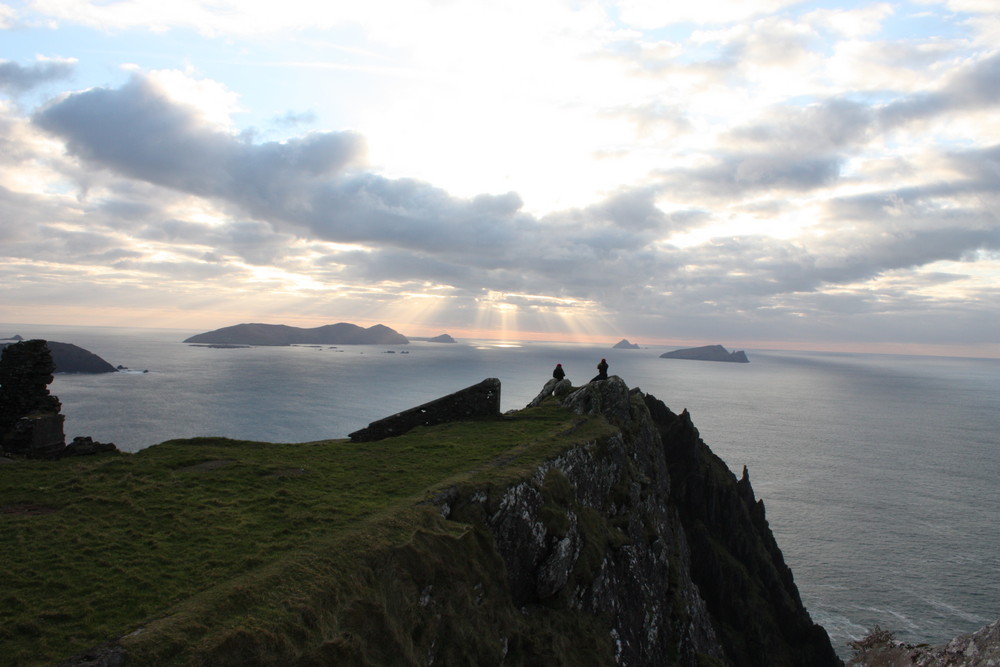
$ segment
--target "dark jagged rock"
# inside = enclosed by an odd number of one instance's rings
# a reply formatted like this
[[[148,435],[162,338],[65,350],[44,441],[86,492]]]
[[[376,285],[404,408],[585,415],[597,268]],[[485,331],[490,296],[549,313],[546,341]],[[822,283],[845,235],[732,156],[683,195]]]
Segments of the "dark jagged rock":
[[[108,452],[118,452],[117,446],[113,443],[103,443],[95,441],[90,436],[77,436],[66,447],[62,453],[62,457],[91,455]]]
[[[946,644],[933,646],[926,644],[912,645],[895,639],[893,632],[881,629],[876,625],[872,632],[864,638],[850,643],[854,654],[848,662],[848,667],[881,667],[889,665],[893,667],[995,667],[1000,664],[1000,619],[974,632],[958,636]]]
[[[790,569],[786,565],[766,519],[763,500],[755,500],[746,466],[738,482],[726,465],[701,439],[686,409],[678,416],[653,396],[647,395],[644,400],[660,432],[671,481],[670,499],[676,507],[690,546],[692,567],[691,576],[698,587],[714,620],[728,658],[735,665],[805,666],[840,665],[826,631],[812,621],[802,603]]]
[[[747,474],[739,482],[701,441],[686,412],[678,417],[659,401],[627,386],[618,376],[577,389],[563,399],[561,405],[581,415],[599,415],[618,428],[618,434],[599,442],[581,443],[542,465],[526,480],[501,489],[468,489],[439,498],[443,515],[452,520],[487,527],[505,567],[512,604],[530,617],[574,615],[565,643],[588,642],[593,645],[588,665],[725,665],[761,667],[833,667],[840,664],[824,629],[811,621],[766,522],[762,503],[755,502]],[[564,654],[545,657],[546,664],[573,664]],[[587,632],[577,613],[594,620]],[[602,634],[612,639],[609,645],[599,640]]]
[[[248,323],[223,328],[189,337],[183,342],[189,343],[240,345],[279,346],[299,344],[340,345],[366,344],[393,345],[410,343],[407,338],[390,328],[380,324],[365,328],[349,323],[340,323],[307,329],[283,325]]]
[[[730,353],[721,345],[710,345],[700,347],[681,349],[661,354],[659,358],[694,360],[726,362],[750,363],[744,351],[734,351]]]
[[[371,423],[367,427],[349,434],[350,439],[355,442],[373,441],[402,434],[418,426],[425,426],[468,419],[498,417],[500,413],[500,381],[495,378],[488,378],[479,383],[449,395]]]
[[[684,535],[669,499],[670,483],[657,431],[646,409],[617,376],[577,389],[563,400],[563,405],[582,415],[600,415],[620,428],[607,438],[576,444],[509,486],[456,490],[437,499],[446,519],[486,529],[503,566],[509,604],[537,627],[559,628],[547,652],[543,636],[526,646],[524,640],[509,642],[519,648],[519,656],[509,664],[579,665],[726,665],[725,656],[707,610],[688,573],[691,567]]]
[[[580,414],[600,414],[612,424],[622,428],[626,427],[631,423],[633,414],[629,393],[629,389],[619,376],[614,375],[601,382],[591,382],[570,394],[562,400],[562,406]]]
[[[45,340],[29,340],[10,345],[4,348],[0,357],[0,445],[4,451],[36,458],[51,458],[59,456],[65,445],[63,426],[64,417],[60,414],[61,404],[58,398],[49,394],[48,385],[52,380],[55,367],[49,348]]]
[[[622,340],[615,344],[612,349],[640,349],[640,346],[638,344],[634,344],[630,342],[626,339],[622,339]]]
[[[573,389],[571,382],[568,378],[556,379],[558,378],[552,378],[545,384],[540,392],[526,407],[535,407],[541,404],[542,401],[551,396],[562,397],[570,393]]]

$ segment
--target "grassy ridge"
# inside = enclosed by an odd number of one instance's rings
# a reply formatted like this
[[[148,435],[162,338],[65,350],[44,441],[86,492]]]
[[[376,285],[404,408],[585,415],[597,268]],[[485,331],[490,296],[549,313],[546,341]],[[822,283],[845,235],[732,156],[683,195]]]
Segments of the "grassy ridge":
[[[489,421],[445,424],[374,443],[352,443],[340,440],[298,444],[261,443],[209,438],[170,441],[133,454],[106,455],[50,462],[22,461],[0,467],[0,558],[4,571],[0,587],[0,663],[47,664],[156,620],[170,616],[189,638],[193,628],[203,627],[199,614],[220,614],[219,604],[227,606],[238,635],[238,605],[251,605],[295,592],[280,589],[329,574],[332,553],[341,563],[364,556],[364,550],[383,540],[398,540],[414,527],[407,522],[422,521],[414,505],[434,488],[483,478],[496,481],[517,476],[568,445],[605,430],[602,419],[588,423],[556,406],[544,406]],[[240,603],[240,590],[251,597]],[[293,580],[279,574],[295,571]]]

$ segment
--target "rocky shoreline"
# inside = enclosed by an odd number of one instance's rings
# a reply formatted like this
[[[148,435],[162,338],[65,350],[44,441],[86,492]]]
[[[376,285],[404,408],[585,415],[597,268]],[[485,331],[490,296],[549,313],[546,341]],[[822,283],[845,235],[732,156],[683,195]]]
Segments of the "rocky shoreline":
[[[960,635],[946,644],[933,646],[924,644],[914,645],[896,640],[892,632],[883,630],[878,626],[864,639],[851,643],[855,655],[846,663],[849,667],[1000,667],[1000,619],[974,632]]]

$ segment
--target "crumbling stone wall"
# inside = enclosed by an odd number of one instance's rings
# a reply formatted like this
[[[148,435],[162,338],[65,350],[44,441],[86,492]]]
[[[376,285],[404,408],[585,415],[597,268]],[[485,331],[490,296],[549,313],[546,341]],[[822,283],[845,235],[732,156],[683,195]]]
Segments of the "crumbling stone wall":
[[[64,416],[60,414],[61,404],[58,398],[49,394],[48,384],[52,382],[55,365],[45,340],[29,340],[6,346],[0,356],[0,447],[6,452],[41,458],[57,457],[65,447],[63,427]]]
[[[500,416],[500,380],[496,378],[488,378],[477,384],[424,404],[371,423],[367,427],[349,434],[350,439],[355,442],[374,441],[402,434],[416,427],[477,418]]]

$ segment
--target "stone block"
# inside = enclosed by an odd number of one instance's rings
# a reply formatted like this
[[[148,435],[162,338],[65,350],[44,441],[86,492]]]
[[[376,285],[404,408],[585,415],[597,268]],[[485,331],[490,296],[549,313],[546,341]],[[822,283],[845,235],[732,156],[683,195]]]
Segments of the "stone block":
[[[498,417],[500,413],[500,401],[501,387],[500,380],[496,378],[488,378],[477,384],[421,405],[371,423],[367,427],[349,434],[350,439],[355,442],[374,441],[400,435],[416,427],[480,418]]]

